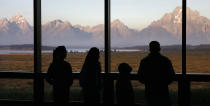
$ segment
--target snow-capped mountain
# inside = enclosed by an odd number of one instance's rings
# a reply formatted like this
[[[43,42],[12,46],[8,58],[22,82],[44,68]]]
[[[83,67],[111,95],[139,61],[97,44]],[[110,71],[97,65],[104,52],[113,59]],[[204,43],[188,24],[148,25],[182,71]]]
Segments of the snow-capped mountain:
[[[21,30],[23,32],[29,32],[33,29],[32,28],[31,26],[23,16],[19,14],[15,14],[17,15],[15,16],[10,19],[9,18],[9,22],[13,23],[17,25],[18,25],[18,26]]]
[[[153,27],[161,27],[168,31],[170,33],[174,35],[179,39],[181,39],[182,31],[182,7],[176,7],[172,13],[167,13],[159,20],[152,22],[152,24],[148,27],[152,26]]]
[[[154,21],[149,25],[145,28],[140,31],[130,28],[124,24],[124,23],[117,19],[111,22],[111,43],[112,47],[120,47],[140,45],[146,45],[152,40],[158,40],[162,45],[181,44],[182,34],[182,7],[177,7],[170,13],[166,13],[161,19]],[[103,47],[104,43],[104,25],[100,24],[95,26],[90,26],[72,25],[69,21],[55,20],[42,25],[42,44],[45,45],[55,46],[59,45],[74,46],[96,46]],[[33,44],[33,28],[27,21],[24,17],[19,14],[9,19],[4,18],[0,20],[0,45],[17,44]],[[200,15],[198,11],[187,8],[187,44],[205,44],[210,42],[210,20],[205,17]]]
[[[210,20],[207,18],[203,16],[200,16],[199,12],[195,10],[191,10],[190,8],[187,8],[187,43],[190,44],[195,44],[193,45],[201,44],[205,44],[209,43],[210,39]],[[172,13],[168,13],[164,15],[161,19],[153,22],[152,23],[149,27],[157,27],[165,29],[165,30],[173,35],[177,40],[181,41],[182,37],[182,8],[180,7],[176,7]]]
[[[24,17],[18,14],[17,15],[13,17],[10,19],[5,19],[7,18],[0,19],[0,43],[1,45],[16,44],[28,44],[33,42],[33,29],[32,27],[27,21]]]

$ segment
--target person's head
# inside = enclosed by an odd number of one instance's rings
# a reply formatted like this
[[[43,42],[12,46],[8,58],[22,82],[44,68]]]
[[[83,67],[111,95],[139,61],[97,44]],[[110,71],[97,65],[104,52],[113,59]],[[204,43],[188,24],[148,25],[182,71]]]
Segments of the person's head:
[[[132,70],[132,68],[129,64],[125,63],[121,63],[118,67],[118,69],[121,75],[122,74],[129,74]]]
[[[153,53],[159,53],[161,49],[160,46],[159,42],[157,41],[151,41],[149,45],[150,52]]]
[[[65,59],[67,55],[67,51],[65,47],[66,46],[59,46],[55,49],[54,49],[53,54],[53,58],[54,62],[56,60],[64,60]]]
[[[94,47],[92,47],[89,51],[87,55],[86,59],[96,61],[98,61],[100,56],[99,55],[100,53],[98,48]]]

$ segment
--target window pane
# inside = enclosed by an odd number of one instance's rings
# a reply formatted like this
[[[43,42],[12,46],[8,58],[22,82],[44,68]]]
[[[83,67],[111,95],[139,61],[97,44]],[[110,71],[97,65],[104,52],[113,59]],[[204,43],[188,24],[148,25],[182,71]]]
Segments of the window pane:
[[[133,90],[134,94],[135,103],[138,104],[144,104],[145,105],[146,104],[146,100],[144,96],[145,96],[145,86],[144,85],[139,83],[139,81],[132,81]]]
[[[175,82],[175,81],[169,85],[169,93],[171,101],[171,103],[175,105],[176,106],[178,106],[178,82]]]
[[[111,57],[111,71],[118,72],[118,68],[119,64],[125,62],[129,64],[133,68],[133,72],[137,72],[138,70],[141,59],[149,54],[149,43],[154,40],[158,41],[161,46],[161,53],[169,58],[172,62],[175,72],[182,72],[182,45],[182,1],[178,0],[164,0],[160,1],[154,0],[112,0],[111,3],[111,50],[112,48]],[[170,93],[172,100],[173,104],[177,104],[177,83],[173,83],[170,87]],[[143,89],[140,87],[134,87],[136,91]],[[145,101],[136,101],[137,103],[142,102],[142,103]]]
[[[0,3],[0,14],[1,12],[0,19],[0,71],[16,71],[33,72],[33,0],[20,0],[16,1],[10,0],[1,0]]]
[[[187,3],[187,45],[188,43],[187,50],[187,72],[190,73],[210,73],[210,24],[210,16],[209,9],[210,11],[209,5],[210,1],[206,0],[198,0],[200,1],[194,0],[188,0]],[[191,101],[192,105],[195,105],[206,106],[210,105],[209,98],[210,87],[210,83],[204,82],[192,82],[191,85]]]
[[[208,82],[192,82],[191,85],[191,103],[192,105],[203,106],[209,106],[210,104],[210,100],[209,102],[210,94],[209,96],[210,92],[210,83]]]
[[[62,45],[66,47],[68,51],[66,61],[70,63],[72,67],[73,72],[80,72],[86,56],[88,51],[92,47],[96,47],[103,51],[104,45],[104,0],[42,0],[42,69],[45,73],[47,71],[49,66],[53,59],[52,54],[53,50],[58,46]],[[77,80],[74,80],[74,83],[71,89],[70,97],[71,95],[71,100],[76,100],[81,99],[80,88]],[[45,88],[46,92],[45,93],[45,100],[52,100],[52,86],[46,84]],[[105,53],[101,52],[100,57],[101,66],[103,72],[104,68],[104,54]]]
[[[30,80],[26,79],[1,79],[0,84],[0,99],[7,99],[12,100],[10,99],[21,100],[32,100],[33,98],[33,81],[31,78]]]
[[[176,72],[181,72],[182,60],[181,53],[182,31],[182,6],[181,1],[173,0],[155,1],[157,0],[112,0],[111,4],[111,40],[112,56],[111,71],[118,71],[117,68],[120,63],[125,62],[129,63],[133,67],[133,71],[137,71],[139,66],[140,60],[144,57],[148,55],[148,46],[151,41],[156,40],[160,42],[162,49],[162,54],[170,58],[173,64],[174,68]]]
[[[104,43],[104,0],[89,0],[85,1],[81,0],[43,0],[42,3],[42,70],[46,72],[49,66],[49,65],[52,61],[52,51],[58,46],[64,45],[67,49],[68,50],[68,54],[66,60],[67,61],[71,63],[73,70],[74,71],[78,72],[80,71],[82,66],[88,50],[92,47],[97,47],[103,51]],[[103,61],[103,54],[101,54],[101,56],[100,60],[103,66],[104,59]]]
[[[70,89],[70,101],[82,101],[83,96],[82,91],[82,89],[79,84],[79,80],[74,80],[74,82],[71,88]],[[44,96],[46,101],[52,101],[53,99],[53,88],[49,83],[45,82],[45,86],[44,91],[45,89],[44,93],[45,92]]]
[[[210,12],[209,14],[210,9],[208,3],[209,5],[210,1],[206,0],[198,0],[200,1],[194,0],[188,0],[187,4],[187,42],[188,46],[187,53],[187,72],[190,73],[210,73],[210,30]]]

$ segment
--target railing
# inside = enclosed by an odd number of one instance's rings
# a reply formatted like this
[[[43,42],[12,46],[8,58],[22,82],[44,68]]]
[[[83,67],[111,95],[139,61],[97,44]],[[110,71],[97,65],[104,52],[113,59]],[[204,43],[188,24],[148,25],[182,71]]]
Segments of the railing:
[[[210,82],[210,74],[201,74],[197,73],[193,74],[188,74],[184,76],[180,73],[177,73],[175,76],[174,81],[178,81],[178,94],[179,106],[190,106],[190,82]],[[7,72],[1,71],[0,74],[0,78],[18,79],[33,79],[38,77],[36,76],[42,76],[39,78],[44,78],[46,77],[46,73],[37,74],[30,72]],[[108,74],[102,73],[102,78],[105,79],[109,79],[109,84],[108,82],[109,88],[108,86],[109,90],[113,90],[108,93],[114,93],[114,87],[113,89],[114,80],[117,80],[119,76],[119,73],[117,72],[112,72]],[[32,101],[27,101],[21,100],[23,101],[7,100],[1,100],[0,98],[0,104],[3,103],[32,103]],[[134,72],[130,74],[130,79],[133,80],[138,80],[138,77],[136,72]],[[73,78],[75,79],[79,79],[79,72],[74,72],[73,74]],[[78,103],[76,102],[71,102],[74,103]],[[113,99],[113,97],[109,97],[111,98]],[[113,95],[115,94],[111,94]],[[113,101],[115,100],[111,100]]]

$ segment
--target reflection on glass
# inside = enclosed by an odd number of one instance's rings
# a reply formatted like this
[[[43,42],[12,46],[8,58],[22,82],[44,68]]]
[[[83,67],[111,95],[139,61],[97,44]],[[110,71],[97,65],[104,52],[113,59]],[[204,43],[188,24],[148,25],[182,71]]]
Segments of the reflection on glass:
[[[172,105],[173,104],[179,105],[178,104],[178,82],[174,82],[176,81],[172,82],[169,86],[169,93]]]
[[[192,82],[191,85],[191,104],[194,105],[206,106],[210,105],[210,102],[208,98],[210,98],[209,91],[210,93],[210,83],[208,82]]]
[[[83,96],[82,91],[82,89],[79,84],[79,80],[74,80],[74,82],[71,88],[70,89],[70,101],[82,101]],[[52,101],[53,99],[53,88],[49,83],[45,82],[45,86],[44,91],[45,89],[44,93],[45,92],[44,96],[46,101]]]
[[[133,88],[134,95],[135,103],[140,104],[146,104],[145,95],[145,89],[144,85],[139,83],[139,81],[131,81]]]
[[[33,98],[33,81],[31,78],[30,80],[26,79],[1,79],[0,84],[0,99],[8,99],[23,100],[32,100]]]

